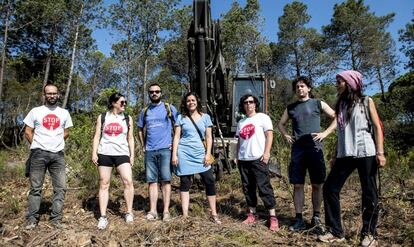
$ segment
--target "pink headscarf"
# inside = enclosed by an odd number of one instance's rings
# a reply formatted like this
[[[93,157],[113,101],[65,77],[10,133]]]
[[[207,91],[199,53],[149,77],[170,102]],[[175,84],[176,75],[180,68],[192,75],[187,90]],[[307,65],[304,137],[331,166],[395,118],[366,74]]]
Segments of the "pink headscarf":
[[[346,70],[348,71],[344,71],[336,75],[336,77],[340,77],[345,80],[345,81],[354,91],[358,89],[362,89],[363,85],[362,80],[362,75],[358,71],[350,70]]]
[[[362,74],[357,71],[352,70],[348,70],[340,73],[336,75],[337,79],[339,77],[343,79],[351,88],[353,91],[362,90],[363,85],[362,80]],[[342,129],[345,127],[345,115],[347,107],[346,103],[342,101],[339,107],[338,120],[339,127]]]

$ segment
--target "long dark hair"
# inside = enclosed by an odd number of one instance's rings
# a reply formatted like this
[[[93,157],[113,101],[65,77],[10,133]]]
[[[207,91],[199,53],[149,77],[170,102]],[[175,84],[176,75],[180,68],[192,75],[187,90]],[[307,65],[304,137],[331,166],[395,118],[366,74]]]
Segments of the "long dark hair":
[[[196,98],[197,106],[196,110],[200,115],[202,112],[202,108],[201,101],[198,95],[194,92],[188,92],[187,95],[186,93],[182,99],[182,100],[180,108],[181,114],[185,116],[190,116],[190,113],[187,107],[186,103],[189,96],[193,96]]]
[[[121,97],[124,97],[125,99],[125,96],[118,92],[111,94],[108,99],[108,106],[107,104],[108,110],[112,110],[113,106],[112,104],[117,102]]]
[[[244,107],[244,101],[250,97],[252,97],[255,103],[255,109],[256,113],[259,112],[260,104],[260,103],[257,97],[251,94],[245,94],[240,98],[239,107],[239,112],[243,113],[241,114],[246,114]]]
[[[338,95],[338,99],[335,106],[335,111],[338,115],[341,110],[341,106],[344,105],[346,106],[346,122],[350,119],[352,112],[356,104],[356,103],[360,102],[360,99],[364,97],[361,87],[356,89],[354,91],[346,81],[345,80],[346,89],[343,93]]]

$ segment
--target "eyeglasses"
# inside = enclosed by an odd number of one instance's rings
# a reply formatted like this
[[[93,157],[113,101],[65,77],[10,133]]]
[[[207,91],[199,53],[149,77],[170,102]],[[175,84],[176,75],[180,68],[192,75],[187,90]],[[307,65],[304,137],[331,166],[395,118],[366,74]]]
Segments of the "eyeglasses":
[[[159,90],[152,90],[154,91],[150,90],[149,93],[150,94],[158,94],[162,92]]]
[[[245,105],[250,104],[254,104],[255,103],[254,100],[248,100],[243,102]]]
[[[126,105],[127,105],[127,101],[120,101],[121,106]]]
[[[59,94],[57,93],[47,93],[44,95],[49,96],[56,96]]]

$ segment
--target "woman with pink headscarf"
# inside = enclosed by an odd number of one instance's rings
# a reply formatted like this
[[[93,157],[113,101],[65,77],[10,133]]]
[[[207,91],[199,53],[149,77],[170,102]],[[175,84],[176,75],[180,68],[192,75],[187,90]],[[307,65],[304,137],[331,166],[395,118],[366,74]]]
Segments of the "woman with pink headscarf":
[[[317,237],[319,240],[325,242],[340,242],[345,240],[341,222],[340,199],[340,192],[345,182],[354,170],[357,169],[359,175],[362,192],[362,213],[361,246],[378,246],[376,229],[378,217],[378,194],[376,180],[376,175],[379,167],[385,166],[386,160],[384,154],[383,139],[383,135],[380,122],[374,102],[370,97],[363,95],[362,91],[363,85],[362,80],[362,76],[358,71],[349,70],[336,74],[338,97],[335,109],[337,116],[337,148],[336,159],[333,165],[323,188],[325,215],[325,220],[328,231],[324,234]]]

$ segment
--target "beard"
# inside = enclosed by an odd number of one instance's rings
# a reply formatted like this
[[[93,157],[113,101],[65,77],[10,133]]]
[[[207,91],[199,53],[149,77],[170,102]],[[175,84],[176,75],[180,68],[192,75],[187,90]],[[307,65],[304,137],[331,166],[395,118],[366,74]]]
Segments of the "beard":
[[[155,99],[151,98],[150,97],[151,103],[157,104],[161,101],[161,97]]]
[[[57,104],[58,100],[57,98],[49,99],[46,98],[46,103],[51,106],[53,106]]]

